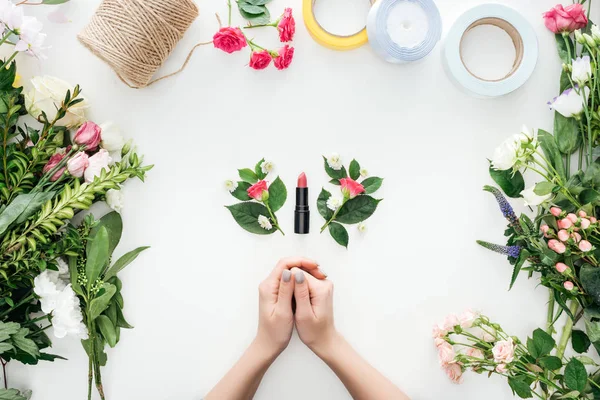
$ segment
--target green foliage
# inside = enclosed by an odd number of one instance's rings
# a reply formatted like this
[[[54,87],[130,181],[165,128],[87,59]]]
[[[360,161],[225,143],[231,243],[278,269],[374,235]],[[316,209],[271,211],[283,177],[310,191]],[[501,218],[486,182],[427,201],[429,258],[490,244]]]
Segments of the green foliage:
[[[287,190],[284,184],[278,176],[271,184],[269,187],[269,197],[268,202],[272,212],[274,213],[280,210],[285,203],[287,199]]]
[[[572,335],[572,346],[574,351],[580,354],[586,353],[591,345],[591,342],[589,338],[586,333],[580,330],[573,330]]]
[[[241,0],[237,1],[238,9],[242,17],[247,20],[250,24],[255,25],[259,25],[268,24],[270,21],[270,13],[266,6],[271,0]]]
[[[31,392],[20,392],[19,390],[15,389],[6,389],[2,388],[1,390],[0,388],[0,400],[29,400],[31,397]]]
[[[324,163],[324,167],[327,174],[330,178],[334,179],[339,181],[340,179],[348,177],[348,175],[345,167],[343,165],[341,169],[337,170],[336,170],[330,167],[325,156],[323,156]]]
[[[263,216],[268,217],[269,214],[267,208],[262,204],[255,202],[244,202],[230,206],[226,206],[235,220],[242,228],[251,233],[262,235],[266,235],[274,233],[277,229],[273,228],[268,230],[261,227],[258,221],[258,217],[262,215]]]
[[[556,343],[554,339],[547,333],[541,329],[537,328],[533,333],[532,338],[528,338],[527,343],[527,348],[532,357],[537,359],[549,355],[553,349]]]
[[[365,179],[365,180],[361,182],[365,189],[365,194],[371,194],[376,192],[381,187],[383,182],[383,178],[375,177],[370,177]]]
[[[333,222],[329,224],[329,231],[331,235],[337,243],[347,248],[349,241],[349,236],[347,231],[345,227],[339,223]]]
[[[514,394],[518,395],[519,397],[524,399],[533,397],[532,391],[528,382],[521,376],[515,377],[509,377],[508,382]]]
[[[354,159],[353,159],[350,164],[349,169],[349,174],[350,178],[354,180],[358,180],[360,177],[360,164]]]
[[[515,198],[521,197],[520,193],[524,190],[525,186],[524,180],[522,174],[518,171],[513,172],[510,170],[495,170],[490,165],[489,173],[493,180],[499,185],[502,190],[508,197]]]
[[[248,201],[252,198],[248,195],[247,191],[251,186],[251,184],[247,182],[241,181],[238,182],[238,184],[237,188],[232,192],[231,193],[232,196],[239,200],[244,201]]]
[[[564,380],[565,384],[569,389],[583,393],[585,389],[587,382],[587,372],[584,365],[578,360],[576,358],[572,358],[568,363],[565,368],[564,373]]]

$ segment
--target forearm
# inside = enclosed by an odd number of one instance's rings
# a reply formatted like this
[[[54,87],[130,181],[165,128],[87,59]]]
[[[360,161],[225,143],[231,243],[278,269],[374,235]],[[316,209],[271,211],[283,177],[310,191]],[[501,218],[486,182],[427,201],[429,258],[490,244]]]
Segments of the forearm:
[[[264,344],[255,339],[239,360],[211,391],[205,398],[205,400],[241,400],[252,399],[264,375],[279,353],[274,351]]]
[[[313,351],[330,367],[343,383],[351,395],[356,400],[410,400],[407,396],[396,386],[368,363],[355,351],[342,335],[336,333],[334,336],[320,347],[316,347]]]

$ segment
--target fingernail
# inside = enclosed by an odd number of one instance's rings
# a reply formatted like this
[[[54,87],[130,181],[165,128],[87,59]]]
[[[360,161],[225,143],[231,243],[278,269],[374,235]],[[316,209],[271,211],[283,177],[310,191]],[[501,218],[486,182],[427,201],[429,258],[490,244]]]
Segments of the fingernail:
[[[289,282],[291,278],[291,272],[288,270],[284,270],[282,276],[283,281],[285,282]]]
[[[295,279],[296,283],[302,284],[304,282],[305,278],[304,273],[301,271],[299,271],[295,273]]]
[[[328,275],[323,268],[319,267],[319,270],[326,278]]]

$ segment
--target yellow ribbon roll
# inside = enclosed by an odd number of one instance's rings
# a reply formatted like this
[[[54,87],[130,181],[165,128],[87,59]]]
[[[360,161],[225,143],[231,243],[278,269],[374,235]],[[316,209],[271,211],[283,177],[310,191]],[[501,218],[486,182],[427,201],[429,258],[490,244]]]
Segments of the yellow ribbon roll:
[[[325,30],[318,22],[315,17],[313,7],[316,0],[303,0],[303,17],[306,28],[316,42],[325,47],[335,50],[351,50],[359,47],[368,42],[366,27],[355,34],[346,36],[333,34]],[[375,0],[371,0],[372,4]]]

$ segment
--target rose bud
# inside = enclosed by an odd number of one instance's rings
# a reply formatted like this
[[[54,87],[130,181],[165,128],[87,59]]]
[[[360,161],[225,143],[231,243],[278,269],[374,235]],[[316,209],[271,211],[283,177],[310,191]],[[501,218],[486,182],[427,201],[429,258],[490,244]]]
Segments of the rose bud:
[[[89,165],[89,159],[88,155],[84,152],[79,152],[67,162],[67,168],[70,174],[75,177],[79,178],[83,176],[85,170]]]
[[[551,214],[556,217],[559,217],[561,215],[562,211],[560,208],[556,207],[552,207],[550,210]]]
[[[83,124],[77,131],[75,135],[73,140],[76,144],[81,145],[85,145],[87,150],[95,150],[98,146],[101,141],[101,128],[96,124],[90,121]]]
[[[569,268],[566,264],[559,262],[558,264],[557,262],[555,266],[557,271],[562,274],[563,273],[569,269]]]
[[[555,239],[551,239],[548,243],[548,247],[552,250],[559,254],[563,254],[566,250],[566,246],[561,242]]]

